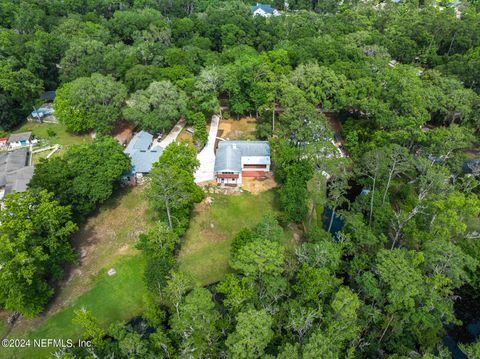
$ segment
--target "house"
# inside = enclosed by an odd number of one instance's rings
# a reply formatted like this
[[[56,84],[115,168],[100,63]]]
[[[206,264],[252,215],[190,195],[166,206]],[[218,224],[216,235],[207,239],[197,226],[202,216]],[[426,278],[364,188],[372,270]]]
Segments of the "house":
[[[143,181],[144,176],[150,172],[154,163],[158,161],[163,151],[162,147],[158,145],[152,147],[153,137],[149,132],[141,131],[134,136],[124,151],[131,158],[132,168],[130,172],[124,175],[124,181],[130,184],[134,185]]]
[[[47,102],[47,103],[51,103],[55,100],[56,94],[56,92],[54,91],[45,91],[40,97],[41,100]]]
[[[0,150],[6,150],[8,146],[8,138],[0,138]]]
[[[9,152],[4,152],[0,153],[0,200],[6,195],[13,192],[22,192],[26,190],[28,184],[33,176],[34,171],[34,167],[29,165],[29,153],[27,148],[23,148]]]
[[[272,16],[278,16],[281,14],[280,13],[277,9],[273,8],[272,7],[272,6],[268,4],[264,4],[258,3],[256,5],[252,6],[251,7],[251,11],[254,17],[255,16],[269,17]]]
[[[470,159],[463,162],[462,169],[464,173],[471,174],[475,176],[478,176],[480,173],[480,159]]]
[[[32,132],[21,132],[23,133],[11,134],[8,140],[8,144],[11,149],[14,149],[26,146],[37,143],[37,140],[33,139],[32,136]]]
[[[55,116],[55,111],[52,103],[46,103],[42,104],[40,108],[33,107],[34,110],[31,113],[27,118],[27,121],[31,122],[46,123],[59,123],[58,119]]]
[[[268,142],[264,141],[223,141],[219,143],[216,154],[214,170],[215,176],[218,184],[223,185],[230,185],[234,186],[241,185],[243,177],[264,177],[270,170],[270,148]]]

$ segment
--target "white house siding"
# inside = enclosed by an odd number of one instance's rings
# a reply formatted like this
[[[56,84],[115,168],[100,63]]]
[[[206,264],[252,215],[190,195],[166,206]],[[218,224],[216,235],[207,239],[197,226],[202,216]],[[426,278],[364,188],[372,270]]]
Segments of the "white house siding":
[[[265,156],[242,156],[241,160],[242,166],[242,170],[245,171],[263,171],[267,172],[270,171],[270,158]],[[265,165],[265,168],[246,168],[245,165]]]

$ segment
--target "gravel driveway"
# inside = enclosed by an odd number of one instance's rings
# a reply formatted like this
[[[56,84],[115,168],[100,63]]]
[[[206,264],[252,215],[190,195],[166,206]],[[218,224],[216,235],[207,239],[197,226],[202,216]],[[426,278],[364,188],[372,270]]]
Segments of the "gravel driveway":
[[[213,180],[214,179],[214,175],[215,155],[214,150],[219,124],[221,118],[217,115],[215,113],[212,117],[209,132],[208,141],[204,148],[197,154],[197,158],[200,162],[200,166],[194,175],[196,184],[197,183]]]

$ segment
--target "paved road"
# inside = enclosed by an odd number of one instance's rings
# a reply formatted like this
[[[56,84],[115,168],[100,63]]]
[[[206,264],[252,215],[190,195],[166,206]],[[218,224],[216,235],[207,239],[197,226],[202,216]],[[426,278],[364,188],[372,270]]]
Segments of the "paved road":
[[[198,153],[197,158],[200,162],[200,166],[194,175],[196,184],[197,183],[208,181],[214,179],[214,173],[215,155],[214,151],[215,143],[219,125],[220,119],[218,115],[214,114],[212,117],[209,132],[208,141],[204,148]]]
[[[157,144],[164,148],[165,148],[170,144],[175,141],[178,136],[184,127],[186,123],[185,119],[180,119],[165,138],[159,142],[155,138],[154,140],[151,147],[155,147]]]

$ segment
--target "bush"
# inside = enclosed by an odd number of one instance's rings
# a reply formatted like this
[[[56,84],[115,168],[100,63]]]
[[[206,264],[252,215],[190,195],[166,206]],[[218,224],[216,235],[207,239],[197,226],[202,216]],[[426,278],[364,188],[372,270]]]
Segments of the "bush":
[[[51,137],[56,137],[57,135],[56,131],[50,128],[48,130],[47,128],[47,133],[48,137],[53,138]]]

